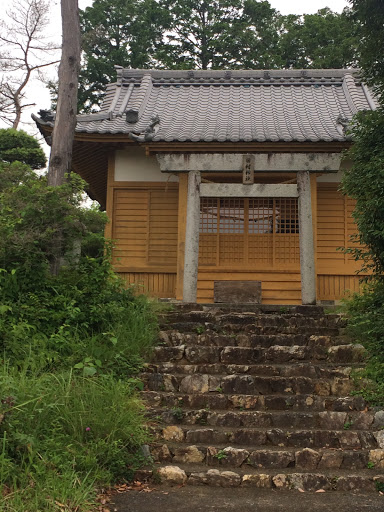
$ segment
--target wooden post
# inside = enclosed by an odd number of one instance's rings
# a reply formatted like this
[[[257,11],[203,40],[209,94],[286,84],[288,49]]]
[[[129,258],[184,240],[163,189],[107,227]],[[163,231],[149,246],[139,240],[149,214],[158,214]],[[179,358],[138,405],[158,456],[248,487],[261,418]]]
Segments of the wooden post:
[[[183,302],[195,303],[197,299],[198,258],[199,252],[199,235],[200,213],[200,193],[201,175],[199,171],[190,171],[188,174],[188,187],[187,212],[185,242],[184,280],[183,281]]]
[[[302,295],[302,303],[305,305],[311,305],[316,304],[316,279],[315,268],[314,245],[312,217],[311,194],[311,185],[309,171],[301,171],[297,173],[297,183],[299,195],[298,213],[299,217],[300,245],[300,261],[301,273]]]

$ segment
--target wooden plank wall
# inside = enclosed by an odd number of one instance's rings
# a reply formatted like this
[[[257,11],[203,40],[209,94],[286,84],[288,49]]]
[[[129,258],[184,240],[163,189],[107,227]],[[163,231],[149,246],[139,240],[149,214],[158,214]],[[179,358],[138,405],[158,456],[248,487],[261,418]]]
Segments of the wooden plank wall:
[[[145,293],[156,297],[175,298],[176,288],[178,226],[177,214],[178,208],[178,185],[174,183],[133,183],[111,182],[112,207],[110,209],[112,220],[109,228],[112,238],[115,242],[115,247],[113,251],[113,260],[116,271],[122,276],[129,285],[134,285],[138,293]]]
[[[176,273],[155,273],[145,272],[141,273],[135,272],[127,273],[129,272],[119,272],[120,276],[126,281],[127,285],[132,285],[137,293],[142,294],[148,294],[148,295],[160,298],[171,298],[175,296],[176,278]]]
[[[134,183],[110,182],[109,196],[112,200],[109,209],[112,220],[109,230],[117,245],[113,254],[116,269],[128,283],[136,286],[137,290],[159,297],[176,297],[176,285],[179,299],[182,291],[183,242],[178,221],[178,211],[185,215],[185,203],[178,200],[178,185],[161,183]],[[359,278],[355,273],[358,265],[352,258],[336,248],[350,245],[349,236],[356,231],[352,217],[353,202],[339,193],[337,183],[319,183],[317,195],[317,279],[317,300],[338,300],[344,296],[346,290],[359,291]],[[275,263],[281,268],[271,265],[271,258],[263,261],[265,248],[259,239],[257,245],[263,247],[261,258],[249,258],[247,264],[239,262],[225,265],[225,261],[229,254],[224,254],[209,265],[200,265],[198,284],[198,302],[213,302],[213,291],[214,281],[242,280],[262,281],[262,301],[266,304],[299,304],[301,300],[300,272],[296,253],[297,239],[294,245],[295,251],[291,254],[285,243],[280,248],[284,254],[281,259],[275,257]],[[202,234],[201,239],[203,251],[204,239],[213,238],[211,234]],[[256,238],[264,235],[252,235]],[[253,253],[258,249],[254,246]]]
[[[360,263],[354,261],[352,256],[338,249],[344,247],[351,247],[355,244],[350,240],[350,236],[356,233],[356,227],[352,216],[354,201],[338,192],[339,183],[318,183],[318,204],[317,245],[317,270],[318,274],[317,285],[317,300],[339,300],[351,293],[359,291],[361,277],[355,273],[360,267]]]

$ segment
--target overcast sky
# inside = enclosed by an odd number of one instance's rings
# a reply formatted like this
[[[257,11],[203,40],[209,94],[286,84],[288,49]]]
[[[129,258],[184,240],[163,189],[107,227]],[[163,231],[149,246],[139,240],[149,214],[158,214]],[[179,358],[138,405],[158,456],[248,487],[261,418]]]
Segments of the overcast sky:
[[[320,8],[328,7],[337,12],[341,12],[348,4],[347,0],[269,0],[271,5],[283,14],[302,14],[307,13],[309,14],[317,12]],[[37,104],[24,112],[23,117],[23,122],[29,122],[31,112],[36,112],[42,108],[46,109],[50,107],[50,99],[48,91],[42,83],[36,80],[28,86],[28,102],[34,102]],[[60,4],[58,0],[51,1],[50,24],[50,33],[59,37],[61,28],[60,11]],[[92,5],[92,0],[79,0],[79,7],[83,9],[88,6]],[[0,0],[3,9],[13,4],[13,0]],[[49,75],[55,79],[55,71],[53,68]],[[28,129],[25,124],[23,129]],[[0,18],[4,17],[0,14]],[[29,128],[32,128],[30,123]]]

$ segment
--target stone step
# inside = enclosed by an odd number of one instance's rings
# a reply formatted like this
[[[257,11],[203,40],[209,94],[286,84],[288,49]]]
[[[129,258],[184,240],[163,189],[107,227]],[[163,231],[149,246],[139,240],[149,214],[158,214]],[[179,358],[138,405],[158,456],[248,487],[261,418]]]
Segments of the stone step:
[[[143,373],[144,388],[149,391],[161,391],[178,392],[187,394],[202,393],[213,393],[257,395],[284,394],[288,396],[294,395],[311,394],[323,396],[346,396],[356,388],[354,382],[349,377],[336,377],[332,379],[316,379],[299,376],[292,377],[237,375],[216,375],[206,374],[178,375],[158,373]]]
[[[356,388],[351,374],[365,362],[364,347],[349,342],[344,315],[324,315],[321,307],[291,307],[285,308],[242,305],[231,307],[216,304],[211,306],[184,305],[161,319],[164,330],[159,333],[160,346],[154,350],[153,361],[147,365],[143,374],[145,389],[141,394],[147,405],[148,425],[153,434],[154,443],[150,448],[158,476],[168,483],[221,486],[225,487],[250,486],[274,489],[300,489],[306,491],[330,490],[367,492],[375,490],[375,482],[384,485],[384,412],[369,409],[363,397],[347,396]]]
[[[308,448],[299,449],[289,448],[262,449],[249,447],[243,448],[235,448],[228,446],[221,447],[213,446],[193,445],[187,446],[159,444],[150,446],[151,455],[155,463],[190,464],[199,464],[203,463],[207,466],[225,469],[241,468],[245,470],[249,468],[262,469],[279,469],[294,468],[309,471],[329,469],[347,469],[351,470],[362,469],[372,469],[379,471],[384,469],[384,450],[380,449],[368,450],[333,450],[321,449],[315,450]]]
[[[229,395],[221,393],[204,393],[188,394],[159,391],[146,391],[141,393],[141,395],[148,405],[153,407],[176,408],[187,408],[215,410],[246,410],[265,411],[282,410],[301,411],[305,412],[310,411],[334,411],[343,412],[362,411],[367,410],[367,402],[360,396],[347,397],[327,396],[321,396],[308,394],[288,395],[287,394],[281,395],[277,394],[273,395],[255,395],[237,394]]]
[[[302,361],[327,361],[335,363],[347,363],[352,364],[362,362],[366,359],[366,352],[363,346],[359,344],[338,345],[327,347],[325,340],[323,344],[319,344],[312,343],[307,346],[295,345],[291,346],[277,345],[271,346],[267,348],[261,346],[252,348],[231,346],[224,347],[196,346],[187,346],[182,345],[175,347],[161,346],[154,349],[152,360],[155,362],[171,362],[183,360],[186,363],[194,364],[213,363],[236,364],[251,364],[270,363],[274,364],[289,363],[294,363]]]
[[[251,428],[226,427],[218,426],[213,427],[190,425],[171,425],[163,428],[159,426],[153,426],[154,435],[157,442],[176,442],[191,445],[203,444],[216,446],[221,444],[238,446],[279,447],[312,448],[356,450],[367,449],[380,449],[377,439],[382,441],[380,432],[366,431],[338,430],[306,429]]]
[[[290,365],[278,364],[271,365],[263,364],[248,364],[250,365],[214,363],[216,364],[186,364],[168,363],[147,364],[144,369],[144,373],[162,373],[176,375],[208,374],[212,375],[221,374],[226,374],[231,375],[236,374],[241,375],[245,374],[250,375],[291,377],[300,376],[318,379],[332,379],[336,377],[346,378],[358,369],[345,364],[330,364],[324,363],[320,364],[300,363],[288,364]]]
[[[164,317],[160,319],[161,325],[198,324],[206,325],[211,323],[216,324],[239,324],[243,326],[250,324],[254,324],[260,326],[292,326],[296,327],[317,326],[345,327],[346,323],[345,317],[336,314],[328,315],[317,315],[313,316],[294,313],[276,314],[271,314],[267,315],[253,312],[236,313],[232,312],[222,312],[217,311],[193,311],[186,313],[169,313]]]
[[[361,412],[355,411],[343,412],[333,411],[307,412],[287,410],[279,411],[242,411],[236,410],[232,411],[224,410],[190,409],[178,407],[165,410],[161,408],[152,407],[147,410],[147,416],[155,419],[163,425],[169,425],[182,424],[183,426],[198,425],[229,427],[296,429],[314,429],[360,431],[373,428],[375,415],[373,411]]]
[[[183,345],[187,347],[191,346],[214,347],[262,347],[266,348],[277,345],[290,346],[330,347],[337,345],[344,345],[351,344],[347,336],[331,336],[324,337],[315,335],[295,334],[239,334],[225,335],[214,332],[201,334],[196,333],[181,333],[176,330],[168,330],[166,331],[160,331],[158,337],[159,346],[176,347]]]
[[[171,330],[181,332],[179,333],[216,334],[227,335],[240,333],[245,334],[254,334],[263,335],[268,334],[272,335],[287,334],[297,334],[298,327],[293,325],[260,325],[255,323],[243,324],[235,324],[222,321],[219,323],[213,323],[209,322],[203,323],[190,322],[166,324],[160,324],[160,330],[165,331]],[[300,334],[305,335],[337,336],[344,333],[338,326],[318,325],[312,325],[307,321],[300,329]]]
[[[162,466],[156,469],[157,477],[164,483],[174,485],[205,485],[217,487],[251,487],[286,491],[291,490],[314,491],[374,492],[384,480],[382,473],[369,470],[360,470],[355,475],[349,470],[334,470],[309,472],[285,469],[283,473],[276,470],[257,470],[250,468],[244,470],[240,468],[233,471],[222,471],[218,469],[208,469],[203,465],[180,465],[178,466]],[[150,478],[152,471],[147,471],[146,476]]]

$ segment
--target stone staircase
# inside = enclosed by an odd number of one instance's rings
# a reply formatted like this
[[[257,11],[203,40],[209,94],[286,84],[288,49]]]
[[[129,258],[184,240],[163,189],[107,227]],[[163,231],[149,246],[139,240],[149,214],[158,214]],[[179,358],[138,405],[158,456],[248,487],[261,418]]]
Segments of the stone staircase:
[[[224,306],[180,305],[163,317],[159,345],[143,376],[145,387],[143,395],[148,408],[149,423],[154,433],[154,441],[150,448],[156,472],[165,483],[231,487],[246,486],[281,489],[300,489],[306,491],[365,491],[384,490],[384,412],[370,409],[363,398],[350,395],[354,388],[351,372],[364,364],[365,353],[362,346],[353,344],[346,338],[344,316],[336,314],[325,315],[321,307],[296,307]],[[152,476],[152,471],[138,473],[138,478]]]

